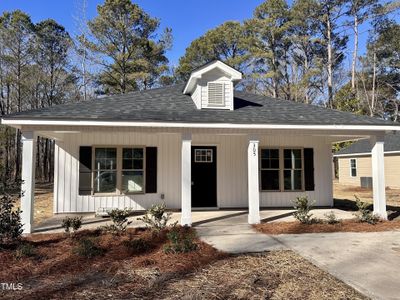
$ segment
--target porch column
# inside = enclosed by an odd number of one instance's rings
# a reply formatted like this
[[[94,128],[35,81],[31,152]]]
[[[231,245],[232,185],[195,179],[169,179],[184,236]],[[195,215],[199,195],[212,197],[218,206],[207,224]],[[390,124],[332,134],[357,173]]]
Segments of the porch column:
[[[21,171],[22,178],[22,182],[21,191],[22,195],[21,200],[21,219],[23,226],[23,233],[32,233],[33,215],[34,196],[35,184],[35,163],[36,159],[35,155],[36,149],[36,139],[35,135],[33,131],[22,131],[22,173]]]
[[[249,210],[248,221],[249,224],[256,224],[260,223],[260,202],[259,197],[260,199],[259,184],[259,159],[258,155],[259,151],[259,141],[255,139],[250,139],[248,146],[248,207]]]
[[[371,136],[370,140],[372,145],[372,172],[373,194],[373,207],[374,213],[378,215],[383,219],[387,219],[386,204],[385,182],[384,159],[384,135],[377,135],[375,136]]]
[[[181,226],[191,226],[192,222],[191,211],[191,182],[192,184],[191,177],[191,142],[192,138],[191,133],[183,133],[182,136],[181,164],[181,202],[182,200],[181,207]]]

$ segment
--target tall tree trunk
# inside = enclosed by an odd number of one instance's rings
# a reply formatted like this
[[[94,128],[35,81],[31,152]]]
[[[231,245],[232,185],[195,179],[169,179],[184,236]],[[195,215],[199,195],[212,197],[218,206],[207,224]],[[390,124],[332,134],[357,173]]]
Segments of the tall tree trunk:
[[[359,23],[357,14],[355,14],[354,17],[354,25],[353,29],[354,31],[354,45],[352,61],[352,65],[351,82],[351,87],[354,94],[356,87],[356,71],[358,48],[358,23]]]
[[[376,61],[377,59],[376,54],[375,47],[374,45],[373,62],[373,68],[372,87],[371,103],[370,108],[370,116],[373,117],[375,113],[376,92]]]
[[[327,63],[328,83],[327,81],[328,87],[328,106],[329,108],[333,108],[333,70],[332,72],[333,67],[332,48],[332,36],[331,38],[332,31],[331,33],[332,27],[331,22],[329,14],[328,13],[327,22],[327,38],[328,42],[327,47],[327,55],[328,59]]]

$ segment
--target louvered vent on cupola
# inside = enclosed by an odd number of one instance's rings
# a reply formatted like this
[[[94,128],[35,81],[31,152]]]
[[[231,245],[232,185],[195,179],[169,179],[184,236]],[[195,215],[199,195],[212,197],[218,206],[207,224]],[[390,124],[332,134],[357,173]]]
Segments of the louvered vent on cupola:
[[[201,109],[234,110],[234,87],[242,78],[242,74],[238,71],[220,61],[213,61],[203,66],[192,72],[183,92],[185,94],[190,95],[197,109]]]
[[[208,82],[208,106],[211,107],[221,107],[225,106],[225,90],[224,92],[225,87],[224,83],[212,82]]]

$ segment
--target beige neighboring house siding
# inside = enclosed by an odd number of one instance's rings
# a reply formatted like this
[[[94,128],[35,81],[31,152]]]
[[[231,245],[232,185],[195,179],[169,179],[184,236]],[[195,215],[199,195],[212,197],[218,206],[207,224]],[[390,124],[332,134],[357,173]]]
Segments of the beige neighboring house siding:
[[[338,158],[339,168],[339,183],[347,185],[353,185],[360,186],[360,177],[372,177],[371,162],[371,156],[347,156]],[[385,186],[392,188],[400,188],[400,154],[385,154]],[[350,165],[350,159],[356,159],[357,165],[357,177],[351,177]]]

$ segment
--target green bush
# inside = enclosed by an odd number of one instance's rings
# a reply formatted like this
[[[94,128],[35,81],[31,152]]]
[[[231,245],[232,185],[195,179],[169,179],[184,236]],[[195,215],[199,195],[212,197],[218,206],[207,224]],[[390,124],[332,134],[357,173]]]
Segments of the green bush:
[[[82,224],[82,216],[76,217],[70,217],[66,216],[62,221],[62,227],[66,233],[70,233],[72,228],[73,232],[75,232],[79,230],[81,228]]]
[[[128,209],[113,209],[109,214],[110,217],[113,223],[113,224],[105,226],[102,227],[102,229],[113,234],[120,234],[125,233],[127,228],[132,222],[133,221],[128,221],[128,217],[132,214],[132,210]]]
[[[77,245],[72,249],[73,253],[83,257],[90,258],[101,255],[105,252],[99,245],[98,240],[94,238],[82,238],[78,240]]]
[[[329,211],[331,212],[325,214],[324,216],[326,217],[326,223],[333,225],[333,224],[337,224],[341,222],[341,220],[337,218],[336,214],[332,211]]]
[[[165,203],[160,204],[152,205],[152,207],[146,211],[145,215],[141,218],[138,218],[138,220],[143,221],[146,225],[148,227],[158,232],[162,230],[167,227],[167,223],[171,218],[171,212],[167,212]]]
[[[313,215],[309,212],[311,211],[313,207],[314,201],[310,203],[307,196],[302,196],[304,197],[297,197],[293,202],[295,211],[293,215],[297,220],[303,224],[311,224],[315,222],[317,220],[312,218]]]
[[[0,199],[0,246],[5,244],[12,243],[19,241],[23,231],[23,225],[21,222],[21,211],[19,208],[15,209],[15,204],[16,198],[13,198],[10,194],[4,193]]]
[[[169,242],[168,244],[164,246],[164,253],[184,253],[193,251],[197,249],[198,245],[194,242],[195,238],[195,234],[191,229],[187,227],[183,227],[173,226],[170,231],[167,235],[167,238]]]
[[[374,215],[372,211],[368,209],[370,205],[368,203],[361,201],[361,199],[356,195],[354,195],[356,200],[356,205],[358,209],[358,210],[354,215],[357,217],[358,221],[367,223],[375,225],[380,219],[378,216]]]
[[[151,247],[150,243],[146,240],[142,238],[138,238],[136,239],[125,240],[123,243],[123,244],[128,250],[131,254],[138,254],[143,253],[149,250]]]
[[[34,257],[37,255],[35,247],[32,244],[28,243],[23,243],[19,245],[16,251],[15,256],[18,260],[19,259],[26,257]]]

